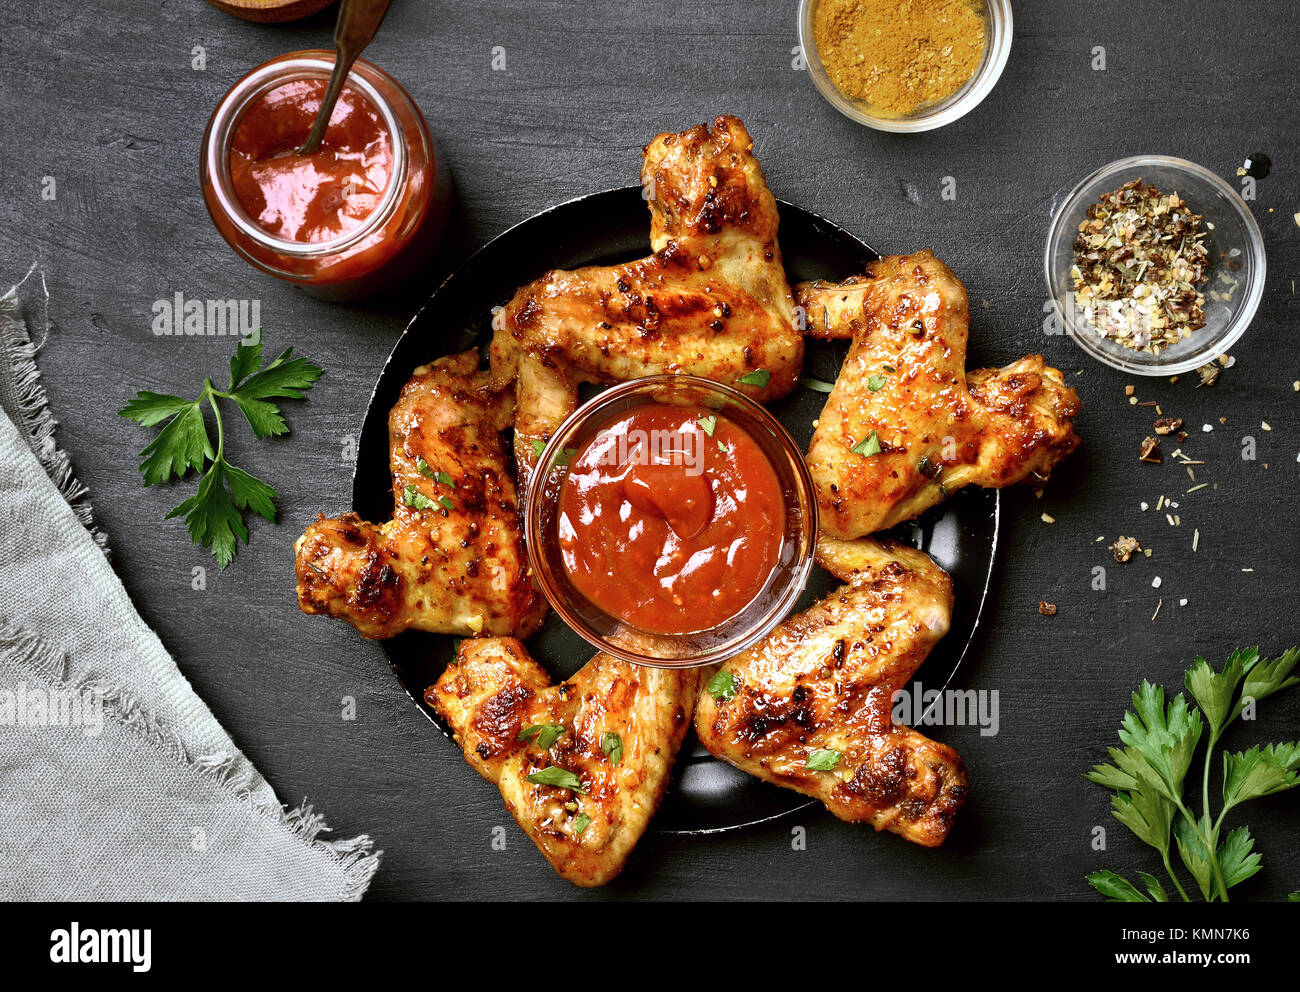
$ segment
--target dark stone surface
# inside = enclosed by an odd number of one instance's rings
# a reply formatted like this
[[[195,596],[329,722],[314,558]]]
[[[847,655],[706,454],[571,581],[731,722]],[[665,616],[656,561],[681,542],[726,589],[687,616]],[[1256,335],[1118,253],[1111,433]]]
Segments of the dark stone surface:
[[[208,112],[238,75],[276,53],[328,43],[331,14],[282,28],[244,24],[196,0],[15,4],[0,42],[4,136],[0,146],[0,279],[8,286],[36,260],[50,292],[42,368],[69,447],[111,538],[117,568],[137,604],[203,697],[288,803],[310,797],[342,837],[369,830],[386,852],[373,897],[1094,899],[1082,876],[1097,867],[1156,870],[1157,859],[1109,817],[1107,794],[1079,777],[1110,745],[1130,692],[1144,676],[1174,687],[1197,652],[1219,662],[1233,646],[1260,643],[1273,654],[1295,640],[1300,555],[1293,509],[1300,436],[1296,349],[1300,106],[1286,71],[1300,46],[1300,21],[1287,5],[1135,2],[1018,3],[1015,47],[1000,85],[977,111],[939,132],[899,138],[868,131],[837,115],[793,66],[795,3],[728,0],[704,3],[398,2],[369,54],[407,86],[425,112],[456,174],[458,205],[444,257],[408,298],[360,308],[319,303],[255,272],[232,254],[210,224],[197,188],[197,150]],[[844,224],[883,251],[933,247],[967,283],[973,303],[972,362],[998,364],[1041,349],[1081,391],[1083,445],[1037,500],[1027,488],[1007,494],[1000,566],[979,649],[960,675],[961,687],[999,690],[1002,727],[992,738],[965,727],[935,731],[968,761],[974,790],[946,847],[929,852],[813,812],[745,833],[697,838],[646,837],[621,880],[599,893],[582,893],[558,879],[508,818],[497,796],[408,702],[379,654],[345,626],[299,615],[294,602],[291,543],[316,512],[346,506],[352,468],[344,456],[382,362],[407,317],[448,268],[502,229],[563,198],[635,181],[641,145],[658,130],[681,128],[726,111],[750,126],[773,191]],[[1152,151],[1191,158],[1230,180],[1246,155],[1264,151],[1273,162],[1252,206],[1269,245],[1269,279],[1262,310],[1215,389],[1122,376],[1042,331],[1041,250],[1053,198],[1095,167],[1122,155]],[[223,574],[165,513],[192,488],[143,490],[134,465],[148,434],[114,415],[135,388],[187,391],[226,365],[230,340],[155,338],[150,305],[179,291],[193,298],[258,298],[270,348],[291,344],[329,370],[307,403],[288,405],[292,437],[258,445],[236,430],[233,455],[281,490],[280,525],[253,522],[253,542]],[[1245,807],[1229,823],[1251,823],[1266,868],[1236,892],[1275,899],[1300,886],[1297,803],[1284,795]],[[1137,381],[1139,396],[1188,421],[1200,492],[1177,465],[1140,465],[1135,454],[1154,412],[1126,402],[1124,384]],[[1231,733],[1229,747],[1297,736],[1300,693],[1263,702],[1259,723]],[[1120,533],[1137,535],[1154,557],[1115,566],[1104,547]],[[1179,529],[1137,506],[1163,493],[1181,501]],[[37,276],[24,287],[38,334],[47,317]],[[1109,566],[1106,592],[1089,588],[1095,564]],[[1090,850],[1096,824],[1108,827],[1109,851]],[[509,849],[491,850],[491,828],[505,823]],[[807,828],[807,852],[790,851],[794,825]],[[506,48],[507,71],[490,71],[491,47]],[[191,568],[208,567],[206,591],[191,590]],[[957,179],[956,202],[939,199],[943,176]],[[357,720],[340,719],[342,696],[357,698]],[[1108,69],[1090,69],[1094,45],[1106,46]],[[57,178],[57,200],[41,200],[42,177]],[[190,68],[194,45],[206,48],[206,71]],[[1258,442],[1256,461],[1240,457],[1245,435]],[[1059,604],[1057,617],[1038,615],[1040,598]]]

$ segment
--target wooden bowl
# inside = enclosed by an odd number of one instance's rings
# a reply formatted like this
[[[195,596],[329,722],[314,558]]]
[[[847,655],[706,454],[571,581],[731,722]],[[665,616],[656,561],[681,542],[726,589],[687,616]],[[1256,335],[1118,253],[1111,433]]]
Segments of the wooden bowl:
[[[207,0],[211,5],[227,13],[248,21],[266,23],[287,21],[302,18],[318,12],[331,4],[335,0]]]

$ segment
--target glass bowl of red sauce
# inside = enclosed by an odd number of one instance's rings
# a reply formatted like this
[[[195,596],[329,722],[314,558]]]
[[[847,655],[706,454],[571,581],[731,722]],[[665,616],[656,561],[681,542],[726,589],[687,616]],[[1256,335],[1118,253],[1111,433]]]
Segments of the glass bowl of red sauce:
[[[334,53],[322,50],[290,53],[255,68],[236,83],[217,106],[202,140],[201,177],[205,203],[218,230],[239,255],[261,270],[330,300],[358,300],[392,290],[424,266],[434,253],[445,227],[450,200],[450,180],[423,116],[413,100],[395,80],[373,64],[359,58],[346,81],[319,149],[305,157],[295,154],[316,118],[334,62]]]
[[[757,642],[788,615],[808,579],[815,551],[817,512],[812,482],[799,448],[773,415],[736,389],[691,375],[659,375],[617,385],[594,397],[566,420],[540,452],[526,504],[526,541],[535,580],[563,621],[595,647],[625,661],[659,667],[695,667],[723,661]]]

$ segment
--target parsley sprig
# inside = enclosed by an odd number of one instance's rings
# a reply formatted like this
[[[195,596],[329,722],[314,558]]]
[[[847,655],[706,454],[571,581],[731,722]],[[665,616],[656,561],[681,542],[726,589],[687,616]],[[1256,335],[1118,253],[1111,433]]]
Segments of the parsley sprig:
[[[300,399],[324,371],[302,358],[292,358],[290,347],[262,369],[262,344],[260,338],[253,344],[241,341],[230,361],[229,385],[222,391],[205,378],[199,398],[191,400],[175,395],[141,391],[118,413],[144,427],[164,426],[142,451],[139,469],[147,487],[185,477],[192,469],[202,472],[196,493],[166,514],[166,520],[182,515],[194,543],[211,548],[222,570],[235,558],[238,540],[249,543],[243,512],[249,510],[274,523],[278,494],[269,484],[230,463],[225,454],[226,431],[218,399],[231,401],[239,408],[258,440],[289,433],[289,429],[274,399]],[[217,445],[211,443],[204,411],[205,403],[214,413]]]
[[[1221,811],[1212,816],[1210,780],[1215,748],[1229,724],[1265,697],[1300,683],[1292,672],[1300,661],[1300,648],[1293,647],[1276,659],[1262,660],[1258,648],[1237,650],[1217,672],[1202,656],[1185,672],[1185,684],[1194,706],[1180,693],[1166,704],[1165,689],[1145,681],[1133,696],[1133,709],[1126,713],[1119,732],[1122,747],[1108,749],[1114,764],[1098,764],[1085,778],[1113,790],[1112,814],[1141,840],[1159,852],[1166,870],[1183,901],[1190,901],[1170,862],[1174,847],[1206,900],[1228,901],[1228,890],[1261,870],[1261,856],[1253,850],[1254,840],[1246,826],[1236,828],[1219,841],[1227,813],[1245,802],[1300,786],[1300,742],[1280,743],[1222,755]],[[1104,870],[1088,875],[1089,883],[1112,902],[1167,902],[1169,898],[1159,879],[1139,871],[1147,895],[1115,872]],[[1184,784],[1203,733],[1207,736],[1201,779],[1201,815],[1193,815],[1184,796]]]

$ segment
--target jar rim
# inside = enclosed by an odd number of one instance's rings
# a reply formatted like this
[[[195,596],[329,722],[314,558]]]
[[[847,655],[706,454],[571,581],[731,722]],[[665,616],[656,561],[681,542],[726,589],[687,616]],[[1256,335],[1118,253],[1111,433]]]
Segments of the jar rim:
[[[262,248],[287,257],[305,259],[335,255],[364,242],[391,219],[400,202],[408,168],[408,151],[404,133],[391,102],[358,68],[386,76],[382,69],[363,59],[358,59],[344,84],[360,93],[379,111],[393,146],[393,167],[378,206],[355,227],[328,241],[304,242],[278,237],[257,224],[248,214],[233,189],[229,166],[230,146],[236,127],[251,104],[276,86],[299,79],[328,79],[334,65],[335,53],[325,50],[311,50],[278,57],[255,68],[233,85],[216,107],[204,137],[203,166],[215,197],[228,219],[244,236]]]

